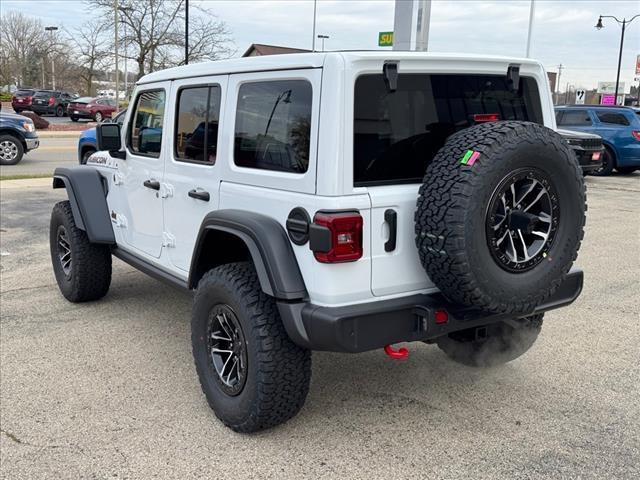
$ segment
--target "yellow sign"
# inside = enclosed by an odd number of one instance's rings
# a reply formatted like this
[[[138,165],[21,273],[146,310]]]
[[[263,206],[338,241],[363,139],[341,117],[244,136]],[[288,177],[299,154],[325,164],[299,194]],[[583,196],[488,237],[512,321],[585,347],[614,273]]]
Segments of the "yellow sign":
[[[393,46],[393,32],[379,32],[378,43],[379,47]]]

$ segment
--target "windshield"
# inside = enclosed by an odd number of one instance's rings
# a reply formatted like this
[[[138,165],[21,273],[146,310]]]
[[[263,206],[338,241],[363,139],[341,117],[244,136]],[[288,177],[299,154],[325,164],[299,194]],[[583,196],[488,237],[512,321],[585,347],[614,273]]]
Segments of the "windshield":
[[[455,75],[399,74],[396,92],[388,92],[382,74],[360,75],[355,85],[354,126],[354,186],[378,185],[421,182],[428,164],[450,135],[476,123],[475,114],[495,114],[499,120],[522,120],[543,123],[542,113],[537,84],[533,78],[521,77],[518,92],[508,89],[506,76],[484,75]]]
[[[76,99],[75,100],[74,98],[73,103],[83,103],[87,104],[91,102],[94,99],[91,97],[81,97]]]

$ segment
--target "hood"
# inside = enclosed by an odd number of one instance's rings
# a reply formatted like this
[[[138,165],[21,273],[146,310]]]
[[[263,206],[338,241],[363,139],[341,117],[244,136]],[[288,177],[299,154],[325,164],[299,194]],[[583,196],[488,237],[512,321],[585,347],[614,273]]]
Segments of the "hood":
[[[33,121],[29,118],[25,116],[13,113],[10,113],[6,111],[2,111],[0,114],[1,119],[7,119],[17,121],[22,121],[22,122],[26,121],[32,123]]]
[[[567,130],[563,129],[559,129],[555,130],[561,135],[566,138],[579,139],[598,139],[602,138],[598,135],[589,133]]]

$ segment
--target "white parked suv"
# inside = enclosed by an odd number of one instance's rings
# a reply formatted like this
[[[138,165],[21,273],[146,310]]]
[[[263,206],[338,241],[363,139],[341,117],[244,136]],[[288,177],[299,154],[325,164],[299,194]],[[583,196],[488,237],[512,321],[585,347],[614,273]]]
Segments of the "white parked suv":
[[[202,388],[215,414],[232,429],[246,433],[280,424],[299,412],[309,389],[312,350],[358,352],[382,348],[392,357],[405,358],[408,350],[391,347],[397,342],[418,341],[437,344],[451,359],[472,366],[497,365],[522,355],[539,336],[544,311],[570,304],[582,290],[583,272],[571,268],[580,245],[585,219],[585,188],[578,163],[568,144],[555,131],[555,118],[546,75],[540,63],[531,60],[387,51],[314,53],[237,59],[184,66],[148,74],[137,83],[124,123],[98,125],[98,150],[84,166],[56,169],[53,187],[67,189],[69,200],[57,204],[52,212],[50,238],[53,269],[62,294],[72,302],[96,300],[108,293],[113,255],[150,275],[195,293],[192,317],[193,356]]]

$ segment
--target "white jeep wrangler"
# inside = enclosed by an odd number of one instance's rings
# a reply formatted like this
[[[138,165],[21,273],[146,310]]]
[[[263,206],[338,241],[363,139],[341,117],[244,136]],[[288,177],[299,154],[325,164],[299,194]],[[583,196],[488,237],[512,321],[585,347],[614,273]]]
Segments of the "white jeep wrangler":
[[[495,365],[521,356],[537,338],[545,311],[572,303],[582,290],[583,272],[570,269],[579,249],[585,221],[585,188],[578,163],[568,144],[557,134],[547,77],[540,63],[531,60],[399,52],[333,52],[249,58],[190,65],[148,74],[137,83],[124,124],[100,124],[97,132],[99,151],[83,166],[56,169],[52,186],[67,189],[69,200],[56,204],[51,217],[50,244],[54,272],[62,294],[72,302],[96,300],[108,293],[113,255],[150,275],[195,293],[192,318],[193,356],[202,388],[215,414],[234,431],[250,432],[280,424],[300,411],[309,389],[312,350],[360,352],[384,347],[391,357],[406,358],[406,349],[394,350],[393,343],[411,341],[435,343],[453,360],[472,366]]]

